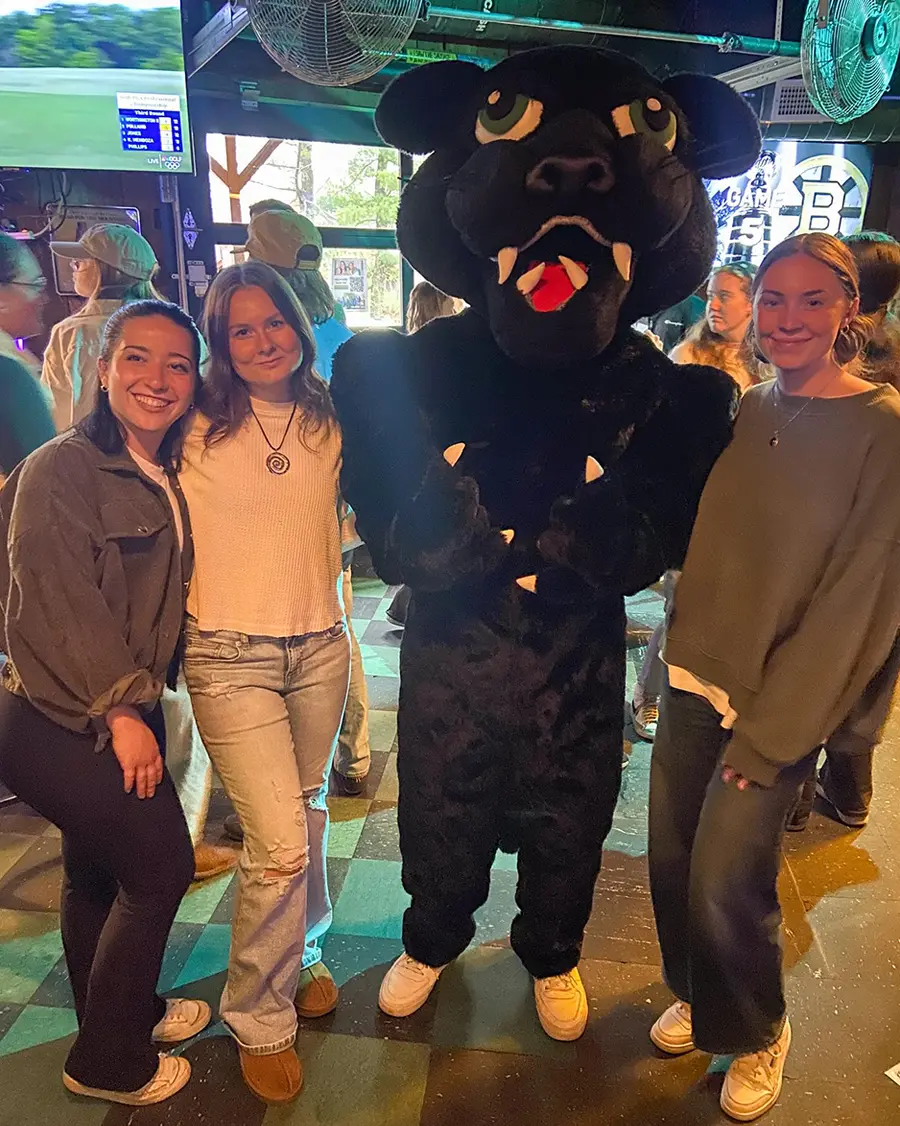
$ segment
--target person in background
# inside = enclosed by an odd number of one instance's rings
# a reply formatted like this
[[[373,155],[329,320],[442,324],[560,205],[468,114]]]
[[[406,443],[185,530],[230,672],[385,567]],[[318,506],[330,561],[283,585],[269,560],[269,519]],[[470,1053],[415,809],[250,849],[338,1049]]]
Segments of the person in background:
[[[96,398],[99,359],[106,323],[115,312],[131,302],[162,298],[153,283],[159,269],[155,253],[147,240],[129,225],[99,224],[88,229],[78,242],[51,242],[51,251],[72,262],[75,292],[87,301],[79,311],[55,325],[45,352],[41,379],[53,397],[54,418],[60,432],[77,423],[91,411]],[[168,767],[184,808],[195,849],[195,879],[209,879],[236,866],[235,851],[205,844],[204,837],[212,786],[212,769],[196,728],[186,686],[180,677],[173,689],[165,689],[161,703],[167,732]]]
[[[175,477],[184,422],[199,388],[199,336],[191,319],[175,306],[151,301],[132,304],[111,317],[98,359],[99,385],[95,408],[77,427],[41,447],[15,469],[0,492],[0,604],[3,648],[8,655],[0,688],[0,776],[11,789],[61,830],[64,878],[61,907],[62,940],[80,1029],[65,1063],[62,1082],[73,1093],[135,1106],[159,1102],[181,1090],[191,1074],[188,1060],[159,1053],[153,1042],[174,1043],[196,1035],[210,1020],[210,1008],[203,1000],[163,1000],[155,993],[169,931],[194,869],[190,839],[176,792],[164,765],[165,737],[158,701],[181,635],[192,550],[188,514]]]
[[[654,317],[650,320],[649,327],[662,350],[669,354],[697,322],[701,321],[705,314],[706,308],[705,292],[706,288],[705,283],[700,289],[677,304]]]
[[[720,1104],[727,1115],[747,1123],[767,1112],[779,1098],[792,1033],[785,1004],[777,881],[786,815],[822,741],[844,720],[887,658],[900,626],[900,394],[888,385],[873,385],[852,372],[871,325],[859,313],[858,268],[846,246],[832,236],[818,233],[794,236],[768,252],[754,281],[754,334],[759,348],[774,368],[777,379],[750,389],[742,400],[732,441],[715,464],[705,486],[670,617],[664,654],[669,672],[651,764],[649,826],[650,884],[666,982],[678,1000],[653,1025],[651,1040],[673,1056],[695,1049],[735,1057],[725,1077]]]
[[[126,302],[151,299],[164,300],[152,281],[158,273],[157,259],[151,245],[131,226],[116,224],[98,224],[88,229],[77,242],[51,242],[50,247],[54,254],[71,262],[75,292],[86,302],[77,312],[54,325],[44,356],[41,379],[52,395],[54,417],[58,431],[62,432],[89,414],[95,402],[97,382],[97,365],[106,322]]]
[[[339,990],[321,960],[319,941],[332,923],[325,862],[328,829],[327,782],[347,695],[350,655],[339,586],[342,577],[339,511],[340,434],[326,384],[315,372],[315,347],[310,322],[288,282],[263,263],[253,261],[221,270],[210,286],[202,320],[210,351],[201,406],[186,442],[181,478],[193,525],[197,560],[188,596],[184,669],[201,735],[244,830],[227,981],[219,1012],[237,1041],[243,1077],[251,1091],[267,1103],[288,1102],[300,1092],[303,1072],[294,1046],[298,1016],[322,1017],[336,1007]]]
[[[414,333],[434,319],[456,315],[463,307],[463,303],[456,299],[445,294],[428,281],[423,280],[415,285],[410,294],[406,317],[406,330],[408,334]],[[404,628],[411,598],[411,589],[402,585],[395,594],[386,612],[387,619],[395,626]]]
[[[684,341],[673,349],[670,356],[677,364],[698,363],[717,367],[731,375],[743,392],[770,376],[757,357],[748,332],[752,316],[751,286],[756,270],[751,263],[731,263],[715,268],[708,282],[705,318],[693,327]],[[651,634],[630,706],[632,725],[636,734],[645,741],[654,741],[659,719],[659,702],[666,673],[659,653],[666,633],[664,624],[659,624]],[[663,579],[663,592],[668,606],[678,577],[670,573]]]
[[[680,364],[699,363],[717,367],[732,376],[742,392],[766,378],[763,366],[757,357],[747,331],[752,319],[751,285],[757,269],[752,263],[734,262],[716,267],[710,276],[707,288],[706,315],[690,329],[684,340],[671,351],[670,358]]]
[[[55,432],[47,401],[38,383],[39,366],[32,354],[17,347],[16,340],[23,341],[42,332],[46,283],[37,260],[23,242],[0,231],[0,483],[29,453],[54,436]]]
[[[342,311],[320,271],[323,247],[320,233],[313,223],[284,204],[273,206],[275,201],[263,201],[252,207],[246,250],[251,260],[262,261],[273,267],[290,285],[312,324],[316,350],[316,370],[326,383],[330,383],[332,359],[339,346],[353,335],[336,313]],[[339,791],[346,796],[358,796],[363,792],[370,769],[371,759],[367,688],[361,651],[351,620],[353,607],[352,564],[355,547],[362,543],[355,535],[352,513],[347,513],[342,525],[347,532],[347,543],[342,555],[342,595],[351,649],[351,677],[346,709],[332,769]],[[229,818],[226,827],[232,837],[237,835],[234,819]]]
[[[811,813],[815,796],[819,796],[832,816],[848,827],[861,828],[867,823],[873,792],[873,763],[875,747],[880,743],[891,708],[900,671],[900,641],[898,637],[886,662],[847,717],[825,743],[826,760],[820,771],[815,767],[801,789],[798,800],[787,821],[787,830],[795,832],[805,829]],[[892,311],[900,293],[900,245],[886,233],[864,231],[844,239],[854,258],[860,275],[860,308],[872,319],[871,335],[857,361],[857,373],[875,383],[886,383],[900,389],[900,322]]]

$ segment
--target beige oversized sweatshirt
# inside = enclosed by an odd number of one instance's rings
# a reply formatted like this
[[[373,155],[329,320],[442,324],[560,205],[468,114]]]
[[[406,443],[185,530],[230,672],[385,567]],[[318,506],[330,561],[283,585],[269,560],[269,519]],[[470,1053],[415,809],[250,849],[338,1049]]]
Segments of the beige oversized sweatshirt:
[[[795,762],[828,737],[844,719],[886,659],[900,627],[900,394],[886,384],[847,398],[810,400],[773,394],[774,382],[753,388],[744,396],[732,441],[712,470],[702,497],[669,625],[665,656],[668,665],[679,666],[724,690],[738,715],[725,760],[751,781],[770,786],[782,768]],[[769,444],[775,429],[782,427],[777,447]]]

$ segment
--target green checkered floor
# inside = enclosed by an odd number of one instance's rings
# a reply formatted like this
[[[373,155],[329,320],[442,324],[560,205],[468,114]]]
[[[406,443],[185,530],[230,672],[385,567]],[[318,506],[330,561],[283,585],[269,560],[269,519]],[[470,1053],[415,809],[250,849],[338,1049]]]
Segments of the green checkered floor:
[[[650,747],[636,742],[597,889],[581,969],[592,1003],[588,1032],[576,1045],[551,1042],[538,1027],[528,977],[508,947],[508,926],[514,913],[515,857],[498,856],[488,901],[477,915],[477,937],[465,955],[446,971],[427,1006],[405,1021],[385,1017],[375,1004],[380,979],[401,948],[401,918],[408,900],[401,886],[397,831],[396,712],[400,634],[385,618],[391,595],[377,579],[354,579],[354,625],[362,646],[370,695],[373,762],[365,793],[359,798],[332,797],[328,866],[335,913],[323,954],[342,991],[337,1012],[302,1026],[298,1045],[306,1076],[303,1095],[290,1108],[268,1109],[251,1096],[241,1081],[234,1045],[218,1023],[184,1049],[195,1069],[191,1085],[165,1105],[133,1111],[77,1099],[63,1090],[58,1076],[75,1026],[59,931],[60,841],[55,829],[20,805],[0,813],[0,1126],[244,1126],[296,1123],[308,1126],[658,1126],[714,1126],[722,1122],[714,1096],[717,1078],[706,1056],[663,1061],[647,1044],[647,1027],[669,998],[661,982],[646,872],[646,803]],[[900,825],[899,785],[889,776],[898,748],[890,738],[881,752],[880,801],[870,829],[849,835],[818,815],[804,838],[791,842],[782,888],[795,1036],[784,1097],[770,1122],[846,1126],[900,1123],[900,1090],[881,1074],[900,1058],[899,975],[896,953],[900,865],[890,846]],[[227,875],[190,890],[174,924],[162,973],[162,990],[218,1001],[227,961],[235,880]],[[628,601],[631,620],[652,627],[662,613],[659,595],[648,593]],[[228,806],[217,791],[211,812],[210,839],[215,840]],[[643,653],[629,651],[629,689]]]

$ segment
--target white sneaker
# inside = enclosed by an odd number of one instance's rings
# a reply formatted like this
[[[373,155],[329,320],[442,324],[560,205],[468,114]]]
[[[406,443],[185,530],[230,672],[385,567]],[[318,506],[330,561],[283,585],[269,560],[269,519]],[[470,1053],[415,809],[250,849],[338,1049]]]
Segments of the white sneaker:
[[[80,1095],[131,1106],[141,1106],[159,1103],[173,1096],[187,1084],[191,1074],[191,1066],[187,1058],[159,1053],[159,1065],[156,1073],[150,1081],[141,1088],[132,1092],[122,1092],[91,1088],[83,1085],[63,1071],[63,1085],[71,1092]]]
[[[758,1052],[736,1057],[728,1069],[721,1094],[720,1104],[725,1113],[739,1122],[750,1122],[763,1115],[775,1105],[782,1090],[785,1061],[791,1042],[791,1031],[790,1022],[786,1021],[783,1031],[776,1042],[768,1048]]]
[[[631,705],[632,719],[632,725],[636,734],[644,741],[654,742],[657,730],[659,717],[659,697],[646,697],[637,709],[632,701]]]
[[[393,964],[383,979],[379,993],[378,1002],[382,1012],[395,1017],[406,1017],[417,1011],[429,997],[445,966],[435,968],[417,961],[404,952]]]
[[[166,1013],[153,1029],[152,1038],[156,1042],[177,1043],[189,1039],[200,1032],[209,1024],[211,1017],[211,1008],[205,1001],[182,998],[166,1000]]]
[[[689,1004],[677,1001],[666,1010],[653,1025],[650,1031],[650,1038],[659,1049],[671,1055],[680,1055],[695,1050],[695,1045],[693,1039],[691,1009]]]
[[[547,1035],[556,1040],[569,1041],[578,1039],[584,1032],[588,1016],[588,1003],[579,971],[575,968],[567,973],[546,978],[537,978],[534,982],[534,994],[539,1021]]]

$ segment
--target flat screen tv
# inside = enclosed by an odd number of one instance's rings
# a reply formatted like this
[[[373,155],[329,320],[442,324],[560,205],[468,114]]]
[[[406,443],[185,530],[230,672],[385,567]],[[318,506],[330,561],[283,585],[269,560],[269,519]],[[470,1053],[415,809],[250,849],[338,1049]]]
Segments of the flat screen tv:
[[[52,0],[0,0],[0,167],[192,172],[180,0]]]

